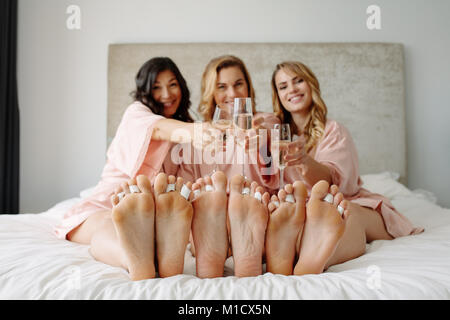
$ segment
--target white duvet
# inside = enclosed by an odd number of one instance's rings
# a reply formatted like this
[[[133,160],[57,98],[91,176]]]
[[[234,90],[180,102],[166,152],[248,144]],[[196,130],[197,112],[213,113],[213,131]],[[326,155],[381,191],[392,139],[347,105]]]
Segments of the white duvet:
[[[164,279],[159,278],[135,282],[129,280],[128,274],[123,270],[95,261],[89,254],[89,247],[57,239],[52,232],[53,226],[58,223],[63,213],[80,198],[69,199],[40,214],[0,215],[0,299],[257,299],[446,299],[450,299],[450,210],[436,205],[432,194],[425,191],[411,191],[396,181],[394,173],[363,175],[364,187],[374,192],[381,193],[389,197],[396,208],[411,220],[415,226],[425,227],[425,232],[419,235],[404,237],[389,241],[375,241],[367,246],[367,253],[358,258],[330,268],[322,275],[284,276],[267,273],[257,277],[239,278],[233,276],[233,263],[231,257],[226,262],[225,277],[213,279],[198,279],[195,275],[195,259],[186,250],[184,274]],[[85,196],[86,191],[80,195]]]

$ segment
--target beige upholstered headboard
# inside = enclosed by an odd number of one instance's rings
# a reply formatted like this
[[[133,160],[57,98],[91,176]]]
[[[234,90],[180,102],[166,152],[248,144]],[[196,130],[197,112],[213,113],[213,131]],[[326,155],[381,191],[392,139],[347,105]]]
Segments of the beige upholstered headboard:
[[[329,117],[345,125],[353,136],[359,155],[361,174],[395,171],[400,174],[402,182],[406,182],[407,165],[406,160],[406,149],[403,48],[402,44],[382,43],[180,43],[160,44],[151,44],[113,44],[109,46],[108,75],[108,107],[107,144],[111,142],[124,111],[131,102],[130,92],[134,89],[134,78],[141,65],[149,59],[156,56],[166,56],[174,60],[187,82],[191,92],[191,113],[195,119],[200,119],[197,110],[199,100],[201,76],[208,61],[218,55],[232,54],[241,58],[245,63],[251,75],[256,94],[257,111],[272,112],[270,82],[272,73],[276,64],[288,60],[300,61],[309,66],[319,79],[322,95],[329,111]]]

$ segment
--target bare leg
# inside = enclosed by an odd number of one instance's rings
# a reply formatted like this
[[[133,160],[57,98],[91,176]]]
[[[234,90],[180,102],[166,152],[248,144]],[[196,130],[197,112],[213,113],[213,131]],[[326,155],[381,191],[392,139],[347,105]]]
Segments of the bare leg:
[[[156,250],[157,254],[158,270],[160,277],[168,277],[183,273],[184,265],[184,257],[189,238],[193,213],[193,209],[191,203],[180,194],[183,184],[183,179],[172,176],[167,177],[166,173],[159,173],[155,180],[154,187],[156,207]],[[167,184],[175,184],[175,191],[166,192]],[[186,186],[192,190],[192,183],[187,181]],[[192,193],[189,198],[192,199]]]
[[[196,250],[196,262],[197,276],[201,278],[210,278],[223,276],[225,261],[227,257],[228,247],[228,238],[226,222],[227,218],[227,203],[228,199],[226,190],[227,186],[227,178],[223,172],[217,171],[212,176],[199,179],[194,183],[193,188],[194,192],[200,192],[193,201],[194,215],[192,225],[192,235]]]
[[[279,191],[278,196],[272,196],[271,201],[268,206],[270,214],[266,235],[266,253],[267,271],[276,274],[291,275],[293,272],[294,262],[296,255],[296,248],[297,240],[301,235],[306,216],[306,201],[307,193],[306,188],[302,182],[296,181],[293,186],[289,184],[284,187],[284,189]],[[286,201],[287,194],[294,198],[295,203]]]
[[[365,253],[366,243],[376,240],[389,240],[393,239],[386,231],[383,220],[380,214],[376,211],[344,200],[341,205],[341,206],[345,208],[344,217],[346,225],[345,231],[343,236],[337,247],[336,251],[327,263],[326,268],[333,265],[342,263],[360,256]]]
[[[244,178],[238,174],[230,180],[230,191],[228,207],[228,214],[230,225],[231,239],[231,243],[233,251],[235,274],[238,277],[256,276],[262,274],[262,258],[264,247],[265,233],[268,220],[268,211],[267,206],[271,196],[261,187],[254,181],[250,187],[250,193],[245,195],[242,194],[244,187],[248,187],[248,182],[244,182]],[[260,200],[255,197],[261,197]]]

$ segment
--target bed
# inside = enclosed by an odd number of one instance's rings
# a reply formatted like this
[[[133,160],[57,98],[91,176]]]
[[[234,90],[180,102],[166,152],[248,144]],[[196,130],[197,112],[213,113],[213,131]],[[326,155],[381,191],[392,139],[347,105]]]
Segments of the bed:
[[[129,101],[135,72],[144,61],[153,56],[170,56],[178,65],[185,76],[192,92],[193,116],[199,118],[195,111],[199,93],[199,80],[204,67],[210,58],[227,53],[235,54],[246,62],[255,85],[258,111],[270,111],[270,97],[269,82],[273,68],[278,61],[294,59],[303,61],[313,69],[320,80],[324,98],[330,110],[330,116],[346,125],[354,137],[359,152],[361,176],[365,187],[371,191],[383,194],[416,226],[425,227],[424,233],[388,241],[379,240],[368,244],[366,254],[356,259],[331,267],[321,275],[284,276],[267,273],[257,277],[238,278],[233,275],[233,259],[226,260],[224,277],[213,279],[200,279],[195,276],[195,260],[187,247],[183,274],[163,279],[159,278],[132,282],[125,270],[95,261],[89,253],[89,247],[56,238],[52,230],[67,209],[92,192],[92,186],[88,186],[76,197],[56,204],[45,212],[14,215],[0,215],[0,299],[246,299],[254,300],[335,299],[450,299],[450,209],[438,206],[433,194],[425,190],[411,190],[407,188],[406,140],[403,67],[403,48],[401,44],[376,43],[303,44],[299,43],[260,44],[246,43],[197,44],[110,44],[108,63],[108,120],[107,145],[111,140],[123,112]]]

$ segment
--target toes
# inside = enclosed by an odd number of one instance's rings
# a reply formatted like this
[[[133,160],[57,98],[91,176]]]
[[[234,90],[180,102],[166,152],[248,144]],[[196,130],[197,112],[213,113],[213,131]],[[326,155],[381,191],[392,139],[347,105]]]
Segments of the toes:
[[[322,200],[328,193],[329,188],[329,184],[327,181],[323,180],[321,180],[314,185],[311,190],[311,195],[310,200]]]
[[[268,205],[268,208],[269,214],[272,214],[274,210],[275,211],[277,209],[276,205],[272,202],[271,201]]]
[[[293,190],[293,186],[291,184],[287,184],[286,186],[285,184],[284,190],[285,190],[287,194],[292,194]]]
[[[330,193],[334,196],[338,193],[339,189],[336,185],[335,186],[334,184],[330,186],[330,188],[329,193]]]
[[[146,193],[152,193],[152,189],[150,181],[145,175],[139,175],[136,179],[138,188],[139,188],[141,192]]]
[[[167,175],[164,173],[159,173],[155,179],[154,186],[155,196],[157,196],[163,193],[165,193],[167,187],[168,181]]]
[[[210,176],[204,176],[206,177],[202,180],[204,181],[204,185],[205,191],[209,192],[210,191],[214,191],[213,183],[212,180]]]
[[[279,200],[277,196],[276,195],[272,195],[270,201],[276,203],[274,202],[279,202]],[[279,206],[279,203],[278,204]]]
[[[184,183],[184,179],[182,177],[178,177],[176,178],[175,187],[176,191],[180,192]]]
[[[199,184],[196,180],[196,182],[192,184],[192,188],[191,188],[193,196],[192,194],[192,197],[193,199],[197,198],[201,192],[201,188],[202,188],[201,184]]]
[[[259,186],[257,182],[253,181],[250,185],[250,190],[252,195],[254,195],[256,192],[256,190]],[[246,183],[248,183],[247,181]]]
[[[287,194],[285,190],[281,189],[282,190],[279,190],[278,194],[278,198],[281,202],[285,202]]]
[[[113,207],[117,205],[119,202],[119,196],[118,198],[117,193],[115,193],[115,194],[111,196],[111,202]]]
[[[306,202],[307,195],[308,195],[306,186],[300,181],[295,181],[293,185],[293,194],[296,202],[305,204]]]
[[[336,206],[336,208],[339,204],[344,198],[342,193],[338,192],[334,197],[334,201],[333,202],[334,206]]]
[[[215,188],[215,190],[220,191],[226,192],[227,184],[227,178],[225,174],[221,171],[218,171],[214,173],[211,178]]]
[[[349,205],[347,200],[342,200],[338,205],[337,210],[338,208],[339,213],[343,216],[344,219],[347,219],[349,215],[349,211],[348,209]]]
[[[129,186],[128,182],[122,182],[121,184],[122,192],[124,192],[126,194],[130,194]]]
[[[241,194],[244,186],[244,178],[240,175],[234,175],[230,181],[230,194],[233,193],[237,193]]]
[[[263,196],[262,197],[262,203],[265,204],[263,205],[267,207],[270,201],[270,194],[268,192],[264,192]]]
[[[262,196],[265,192],[264,188],[260,186],[258,186],[254,189],[254,193],[252,192],[253,197],[254,197],[261,202],[262,202]],[[270,199],[270,196],[269,197]],[[267,202],[268,204],[268,201]]]
[[[268,205],[269,213],[273,213],[273,211],[274,211],[280,206],[280,202],[277,196],[276,195],[272,195],[272,197],[270,199],[270,203]]]
[[[204,189],[205,184],[203,178],[198,178],[195,182],[195,183],[198,187],[198,190],[202,191],[206,191]]]

